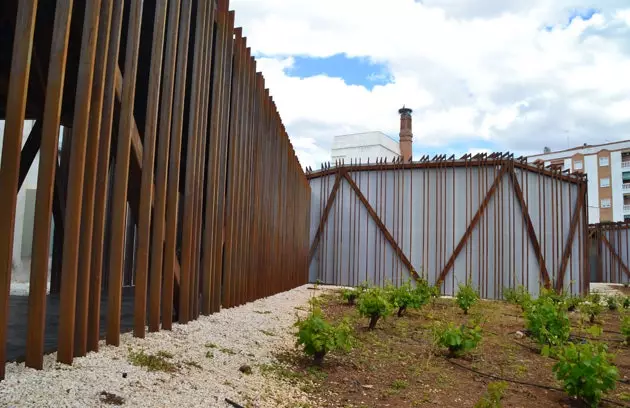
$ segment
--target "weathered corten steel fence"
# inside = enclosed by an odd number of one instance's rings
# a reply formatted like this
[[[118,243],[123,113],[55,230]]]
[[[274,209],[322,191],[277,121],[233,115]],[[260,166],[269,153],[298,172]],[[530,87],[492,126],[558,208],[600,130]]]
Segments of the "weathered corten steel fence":
[[[630,223],[607,223],[593,224],[589,225],[590,249],[590,257],[591,281],[595,282],[614,283],[630,283],[630,237]]]
[[[308,174],[312,190],[310,264],[310,279],[338,285],[357,285],[363,282],[380,285],[389,281],[396,284],[422,276],[431,283],[439,282],[442,294],[456,294],[458,284],[471,280],[483,298],[501,299],[504,288],[523,285],[536,295],[542,285],[575,293],[583,293],[588,289],[586,194],[586,177],[579,174],[569,174],[527,164],[523,158],[515,159],[509,154],[481,154],[474,157],[467,155],[461,158],[438,156],[430,160],[426,157],[414,162],[336,164]]]
[[[234,28],[234,13],[229,11],[227,1],[177,0],[61,0],[55,1],[7,0],[0,7],[0,118],[6,119],[0,175],[0,378],[4,378],[16,195],[36,154],[40,154],[36,200],[25,359],[28,367],[42,368],[47,299],[59,292],[57,359],[65,363],[98,349],[101,336],[100,317],[106,317],[106,343],[118,346],[121,330],[123,286],[133,286],[133,332],[142,338],[147,330],[171,329],[174,318],[184,324],[192,319],[301,285],[307,282],[310,186],[299,164],[275,106],[240,28]],[[54,219],[51,295],[47,296],[51,223]],[[37,121],[22,150],[24,119]],[[101,312],[101,292],[107,307]],[[59,153],[60,125],[64,130]]]

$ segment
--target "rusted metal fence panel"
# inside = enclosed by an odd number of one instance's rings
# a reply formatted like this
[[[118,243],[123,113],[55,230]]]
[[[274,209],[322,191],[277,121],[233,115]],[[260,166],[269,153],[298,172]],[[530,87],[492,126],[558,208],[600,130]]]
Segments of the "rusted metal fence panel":
[[[41,368],[44,353],[58,348],[58,360],[66,363],[97,349],[104,334],[108,344],[119,345],[121,331],[133,329],[135,337],[144,337],[146,330],[170,329],[174,320],[180,323],[304,284],[308,279],[308,247],[310,187],[241,29],[236,27],[227,1],[175,0],[23,1],[11,0],[3,7],[2,32],[12,32],[13,51],[0,55],[0,81],[10,86],[0,88],[0,118],[7,120],[0,167],[0,287],[0,378],[4,377],[4,363],[25,354],[28,367]],[[27,326],[8,319],[14,306],[10,292],[16,201],[23,181],[39,148],[41,156],[36,198],[36,214]],[[55,219],[51,294],[47,294],[51,220]],[[24,121],[35,120],[34,130],[21,152]],[[7,359],[7,340],[12,348]],[[60,135],[60,125],[68,130]],[[21,351],[13,346],[22,342]]]
[[[573,294],[585,292],[588,282],[585,199],[586,183],[584,176],[564,174],[529,165],[508,155],[494,154],[460,158],[438,156],[431,160],[427,157],[412,163],[341,164],[308,174],[312,191],[310,246],[310,280],[339,285],[357,285],[363,282],[380,285],[391,282],[397,285],[410,279],[426,278],[431,284],[439,282],[442,294],[456,294],[458,284],[471,281],[484,298],[501,299],[504,288],[523,285],[536,296],[541,286],[553,287]]]
[[[630,223],[601,223],[589,225],[590,251],[590,255],[591,281],[595,282],[612,283],[630,283]]]

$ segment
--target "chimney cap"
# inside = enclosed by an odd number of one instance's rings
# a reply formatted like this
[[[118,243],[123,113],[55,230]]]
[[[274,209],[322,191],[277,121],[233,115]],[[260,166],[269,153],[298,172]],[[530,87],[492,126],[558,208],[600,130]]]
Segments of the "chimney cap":
[[[397,112],[402,115],[406,114],[408,115],[412,113],[412,109],[404,107],[406,106],[404,104],[403,107]]]

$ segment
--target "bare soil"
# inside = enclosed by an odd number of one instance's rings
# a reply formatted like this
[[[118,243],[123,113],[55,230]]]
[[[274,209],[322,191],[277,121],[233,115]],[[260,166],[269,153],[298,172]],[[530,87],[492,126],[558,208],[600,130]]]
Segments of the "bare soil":
[[[285,352],[278,356],[281,366],[274,369],[275,374],[299,385],[314,398],[312,407],[473,407],[486,391],[489,383],[501,379],[511,380],[501,402],[503,407],[578,407],[583,406],[562,391],[544,388],[563,388],[555,379],[552,370],[555,360],[540,355],[540,347],[532,340],[521,334],[526,330],[520,307],[503,302],[481,301],[465,316],[451,299],[439,299],[418,311],[409,311],[401,318],[394,316],[379,321],[374,331],[367,331],[368,320],[359,316],[355,308],[344,303],[339,296],[328,296],[323,303],[323,311],[330,320],[337,321],[347,317],[355,330],[356,344],[350,352],[332,354],[326,357],[322,368],[316,368],[298,351]],[[602,402],[601,407],[630,406],[630,348],[624,344],[619,329],[620,318],[624,311],[606,311],[595,322],[603,326],[604,332],[600,339],[609,345],[609,351],[615,354],[615,360],[621,379],[616,389],[606,397],[613,402]],[[483,330],[483,340],[477,349],[462,358],[448,359],[446,350],[434,345],[432,327],[439,322],[465,323],[473,319],[481,320]],[[584,331],[590,324],[582,322],[579,313],[571,313],[573,341],[580,341],[591,336]]]

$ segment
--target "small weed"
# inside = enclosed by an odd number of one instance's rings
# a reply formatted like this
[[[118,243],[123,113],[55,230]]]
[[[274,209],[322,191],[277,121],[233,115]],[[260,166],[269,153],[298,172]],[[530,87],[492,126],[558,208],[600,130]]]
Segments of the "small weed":
[[[267,310],[263,311],[255,310],[254,313],[266,315],[264,314],[270,314],[273,312],[269,311],[265,311]]]
[[[210,359],[214,358],[214,353],[211,351],[207,351],[205,355],[205,357]]]
[[[171,357],[165,357],[170,354],[165,352],[166,353],[159,352],[154,355],[145,353],[143,349],[137,352],[129,351],[128,360],[132,365],[143,367],[150,371],[158,371],[171,372],[175,371],[176,367],[172,362],[168,361]]]
[[[474,408],[501,408],[501,400],[505,391],[508,386],[507,382],[500,381],[498,382],[489,382],[487,390],[481,398],[474,406]]]
[[[310,366],[312,367],[308,367],[307,372],[308,370],[309,375],[319,381],[324,381],[327,377],[327,373],[318,367],[316,366]]]
[[[216,344],[212,343],[206,343],[205,346],[207,348],[217,348],[218,346]]]
[[[408,383],[407,381],[398,379],[392,383],[391,387],[396,390],[402,390],[407,388],[409,384]]]
[[[156,355],[159,357],[161,357],[167,359],[171,359],[175,356],[171,353],[166,351],[161,350],[159,351],[158,351]]]
[[[99,398],[102,403],[109,405],[113,405],[120,406],[124,404],[124,398],[115,394],[104,391],[103,390],[100,394]]]
[[[268,336],[272,337],[277,335],[274,332],[266,330],[261,330],[259,331],[267,336]]]
[[[198,363],[194,361],[190,360],[186,361],[183,362],[183,363],[188,366],[197,368],[198,369],[202,369],[202,366]]]
[[[228,348],[224,348],[223,347],[219,348],[219,351],[225,354],[231,355],[235,355],[236,353],[236,352]]]

